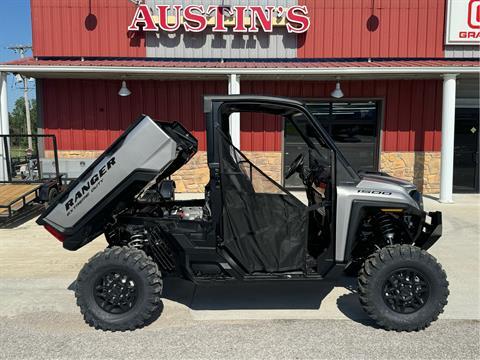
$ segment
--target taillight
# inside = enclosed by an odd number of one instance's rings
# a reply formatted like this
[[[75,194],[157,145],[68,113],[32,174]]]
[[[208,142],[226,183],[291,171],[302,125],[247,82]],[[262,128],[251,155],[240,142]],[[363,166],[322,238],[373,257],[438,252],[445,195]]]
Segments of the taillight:
[[[54,228],[52,226],[48,225],[44,225],[45,229],[56,238],[61,242],[63,242],[65,238],[65,236]]]

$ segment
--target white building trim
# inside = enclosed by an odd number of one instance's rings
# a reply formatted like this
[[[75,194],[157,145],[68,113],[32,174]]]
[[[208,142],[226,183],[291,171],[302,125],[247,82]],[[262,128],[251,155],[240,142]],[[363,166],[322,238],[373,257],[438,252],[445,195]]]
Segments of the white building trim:
[[[238,75],[272,75],[276,76],[287,75],[318,75],[331,76],[354,75],[369,75],[373,76],[378,75],[442,75],[447,73],[466,74],[480,74],[480,67],[473,66],[471,67],[463,66],[451,67],[396,67],[328,67],[304,68],[300,67],[286,68],[197,68],[171,67],[129,67],[107,66],[57,66],[53,65],[49,66],[23,65],[0,65],[0,71],[17,73],[40,74],[77,74],[81,75],[94,74],[118,74],[119,76],[132,75],[149,75],[153,74],[164,75],[229,75],[233,74]]]

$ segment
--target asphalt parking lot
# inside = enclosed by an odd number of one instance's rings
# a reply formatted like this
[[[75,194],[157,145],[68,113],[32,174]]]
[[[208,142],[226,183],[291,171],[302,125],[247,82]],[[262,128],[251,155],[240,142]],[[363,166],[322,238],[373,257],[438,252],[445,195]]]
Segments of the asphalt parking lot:
[[[147,328],[130,333],[106,333],[94,330],[85,325],[74,300],[72,285],[82,264],[96,252],[105,247],[100,238],[77,252],[68,252],[48,233],[31,221],[15,229],[0,229],[0,358],[16,359],[33,358],[97,358],[273,358],[350,358],[387,359],[400,358],[471,359],[480,357],[480,197],[472,195],[456,196],[456,204],[443,205],[426,198],[426,207],[431,210],[438,209],[444,211],[444,236],[431,250],[446,269],[450,283],[449,303],[439,320],[426,330],[418,333],[395,333],[376,328],[363,312],[358,303],[353,279],[340,276],[336,281],[324,282],[232,284],[221,286],[194,286],[188,282],[166,281],[164,307],[161,317]]]

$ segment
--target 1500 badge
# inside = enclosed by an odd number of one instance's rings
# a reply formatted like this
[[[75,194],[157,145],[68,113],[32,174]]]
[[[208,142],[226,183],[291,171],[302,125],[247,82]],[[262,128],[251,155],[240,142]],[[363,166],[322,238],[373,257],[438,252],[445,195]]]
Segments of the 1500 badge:
[[[384,195],[388,196],[393,194],[390,192],[381,191],[373,190],[363,190],[361,189],[356,192],[366,194],[382,195]]]

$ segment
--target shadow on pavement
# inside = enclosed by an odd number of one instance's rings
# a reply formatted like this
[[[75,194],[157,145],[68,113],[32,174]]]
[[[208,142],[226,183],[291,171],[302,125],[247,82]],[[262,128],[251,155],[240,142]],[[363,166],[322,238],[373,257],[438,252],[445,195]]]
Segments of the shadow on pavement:
[[[33,205],[29,205],[19,211],[11,217],[7,218],[0,218],[0,229],[13,229],[24,224],[25,223],[33,219],[41,214],[45,208],[45,205],[35,204]]]
[[[165,279],[163,297],[183,304],[194,310],[212,310],[265,309],[318,309],[322,301],[330,292],[333,288],[333,283],[325,281],[295,281],[289,282],[283,281],[247,282],[233,282],[214,284],[196,284],[180,279]]]
[[[337,299],[337,308],[348,318],[356,322],[369,327],[379,328],[373,320],[369,318],[363,309],[359,301],[357,287],[357,277],[343,277],[343,281],[339,285],[344,287],[351,292],[343,295]]]
[[[341,276],[335,279],[319,281],[283,281],[237,282],[206,284],[196,284],[187,280],[176,278],[164,278],[164,288],[162,297],[184,305],[193,310],[264,310],[297,309],[314,310],[319,309],[324,298],[336,287],[342,287],[350,291],[350,293],[340,296],[336,303],[338,308],[346,317],[363,325],[377,327],[373,321],[369,319],[359,303],[357,292],[357,281],[355,277]],[[163,310],[163,303],[161,309],[152,317],[152,322],[160,316]],[[67,288],[75,292],[75,281]]]
[[[324,298],[332,291],[335,286],[345,287],[353,293],[339,303],[339,308],[346,316],[360,318],[360,312],[365,316],[358,302],[357,295],[353,291],[356,287],[356,278],[341,277],[334,280],[314,281],[273,281],[251,282],[234,282],[214,284],[194,284],[185,280],[170,278],[165,279],[163,297],[183,304],[194,310],[263,309],[319,309]]]

